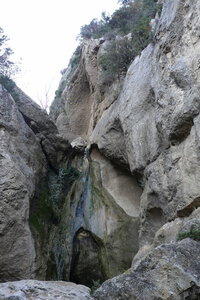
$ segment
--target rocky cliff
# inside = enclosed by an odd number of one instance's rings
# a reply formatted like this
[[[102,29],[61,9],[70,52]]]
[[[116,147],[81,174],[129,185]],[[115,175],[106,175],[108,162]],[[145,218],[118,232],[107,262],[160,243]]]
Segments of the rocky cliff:
[[[199,32],[200,4],[198,0],[166,0],[158,2],[163,6],[161,15],[156,24],[153,40],[131,64],[126,74],[121,74],[111,82],[107,82],[100,62],[101,57],[110,41],[104,38],[87,40],[83,42],[76,67],[69,66],[64,73],[53,104],[50,115],[56,125],[21,91],[16,87],[18,96],[15,100],[2,86],[1,91],[1,125],[0,129],[1,139],[1,218],[0,281],[7,281],[23,279],[64,280],[93,287],[104,282],[93,295],[93,299],[191,299],[195,300],[200,299],[200,186],[199,182],[200,170],[199,148],[200,144],[199,128],[200,98],[200,39]],[[14,282],[12,287],[23,292],[19,299],[25,299],[24,289],[31,290],[33,283],[22,281],[21,285]],[[83,296],[77,295],[77,299],[89,299],[88,289],[78,288]],[[5,283],[2,287],[2,297],[7,296],[10,291],[10,285]],[[56,293],[58,287],[52,283],[52,293]],[[35,294],[41,283],[35,282]],[[43,285],[44,290],[49,288]]]

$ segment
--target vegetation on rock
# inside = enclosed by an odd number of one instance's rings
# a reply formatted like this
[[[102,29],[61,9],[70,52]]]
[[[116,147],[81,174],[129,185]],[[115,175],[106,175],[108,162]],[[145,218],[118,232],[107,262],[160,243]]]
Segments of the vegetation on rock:
[[[108,83],[112,82],[116,77],[117,75],[118,77],[122,74],[126,73],[127,69],[135,55],[134,48],[133,50],[132,40],[131,40],[127,37],[120,39],[111,41],[106,48],[106,52],[100,58],[100,64],[105,76],[105,81]]]
[[[11,95],[15,101],[18,101],[20,99],[19,96],[19,95],[16,90],[16,85],[14,81],[6,75],[1,75],[0,73],[0,83]]]
[[[113,13],[111,17],[104,12],[102,14],[102,18],[99,22],[97,19],[93,19],[89,24],[81,27],[80,36],[82,38],[99,38],[105,35],[111,36],[111,33],[115,34],[127,34],[131,32],[133,28],[140,20],[144,16],[149,18],[149,20],[154,17],[158,9],[158,7],[155,0],[137,0],[133,1],[129,0],[127,1],[120,1],[121,7]]]
[[[10,57],[13,53],[12,49],[9,47],[7,47],[6,43],[9,39],[8,38],[4,33],[3,29],[0,26],[0,75],[5,75],[3,76],[9,77],[14,74],[18,71],[18,68],[16,64],[10,60]]]
[[[197,241],[200,241],[200,225],[198,226],[193,225],[191,226],[189,231],[179,233],[178,238],[178,240],[182,240],[188,238],[190,238]]]
[[[151,18],[154,18],[157,12],[160,14],[161,6],[157,4],[157,0],[121,0],[118,2],[122,5],[110,16],[103,12],[100,20],[94,19],[88,24],[81,27],[79,36],[80,42],[85,39],[95,39],[103,37],[106,40],[110,41],[105,49],[105,53],[101,55],[99,64],[104,74],[104,81],[108,84],[112,83],[117,78],[126,73],[130,64],[134,59],[152,40],[152,35],[150,23]],[[71,58],[67,72],[60,84],[58,89],[55,94],[55,98],[60,98],[68,82],[74,73],[80,61],[82,52],[82,45],[80,44],[76,49]]]

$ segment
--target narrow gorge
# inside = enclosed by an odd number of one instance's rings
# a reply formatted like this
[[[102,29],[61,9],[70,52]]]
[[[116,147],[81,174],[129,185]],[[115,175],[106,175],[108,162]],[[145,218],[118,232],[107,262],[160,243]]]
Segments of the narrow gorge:
[[[132,61],[127,69],[113,78],[105,72],[102,59],[112,43],[112,37],[85,38],[74,54],[68,67],[62,71],[62,77],[54,100],[51,106],[49,115],[15,85],[11,89],[2,81],[0,87],[0,174],[0,300],[51,299],[135,300],[200,300],[200,294],[200,20],[200,2],[196,0],[160,0],[156,3],[161,8],[152,21],[151,41]],[[114,37],[120,42],[131,37],[127,35]]]

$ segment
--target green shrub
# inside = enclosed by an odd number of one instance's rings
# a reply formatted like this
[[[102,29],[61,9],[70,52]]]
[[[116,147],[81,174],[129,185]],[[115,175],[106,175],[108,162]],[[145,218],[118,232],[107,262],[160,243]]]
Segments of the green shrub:
[[[163,8],[163,4],[157,4],[156,7],[156,13],[157,11],[159,18],[161,15],[161,13]]]
[[[69,64],[70,65],[72,70],[74,70],[76,68],[80,61],[82,51],[82,47],[79,45],[76,49],[71,58]]]
[[[59,169],[59,173],[58,177],[61,181],[62,180],[65,178],[70,182],[72,182],[79,179],[81,175],[80,171],[75,168],[71,166],[72,167],[66,168],[61,168]]]
[[[81,27],[80,33],[80,37],[88,39],[93,38],[100,38],[108,33],[115,32],[115,34],[127,34],[132,31],[132,30],[135,25],[141,18],[146,17],[150,19],[154,17],[157,11],[161,9],[160,5],[157,5],[157,0],[137,0],[133,1],[129,0],[120,0],[121,7],[114,12],[111,17],[106,16],[106,14],[102,12],[102,18],[99,22],[97,19],[93,19],[90,23]]]
[[[16,74],[19,70],[18,65],[13,62],[10,59],[11,55],[12,57],[13,52],[11,48],[7,47],[7,41],[9,40],[7,36],[4,33],[3,29],[0,26],[0,74],[6,76],[10,77],[12,75]]]
[[[157,6],[157,0],[143,0],[143,15],[146,16],[151,17],[149,18],[154,18],[155,14],[156,14]]]
[[[150,25],[150,18],[146,16],[143,17],[139,19],[139,20],[134,26],[132,30],[132,42],[134,45],[135,53],[138,54],[149,44],[152,38],[151,30]]]
[[[93,284],[91,288],[91,293],[95,293],[93,292],[101,286],[101,284],[102,284],[100,279],[96,280],[93,280]]]
[[[4,75],[0,75],[0,83],[11,95],[16,102],[20,100],[20,97],[16,90],[16,85],[14,81],[10,78],[9,77]]]
[[[200,225],[197,226],[193,225],[192,225],[189,231],[185,232],[183,232],[179,233],[178,238],[176,239],[181,240],[187,238],[191,238],[197,241],[200,241]]]
[[[108,83],[111,82],[118,76],[118,77],[126,72],[132,60],[134,59],[135,55],[134,46],[131,39],[130,39],[126,37],[125,38],[118,40],[114,40],[110,42],[106,49],[106,53],[101,56],[99,62],[102,69],[105,75],[105,79]]]
[[[162,9],[160,5],[157,5],[157,0],[119,0],[121,7],[114,12],[110,18],[104,13],[102,13],[102,18],[99,22],[97,19],[93,19],[89,24],[81,27],[80,37],[88,39],[93,38],[99,38],[103,36],[111,41],[107,47],[106,52],[100,58],[99,63],[104,73],[104,79],[109,84],[126,72],[133,59],[151,42],[152,38],[150,23],[151,18],[154,18],[157,11]],[[79,60],[79,52],[77,55],[73,55],[71,62],[72,70]],[[58,92],[60,96],[62,93],[62,86],[61,85]],[[123,37],[129,33],[131,33],[131,38]],[[116,35],[119,35],[124,38],[116,39]]]
[[[58,88],[55,92],[55,98],[60,98],[66,86],[67,82],[66,80],[63,80],[60,84]]]

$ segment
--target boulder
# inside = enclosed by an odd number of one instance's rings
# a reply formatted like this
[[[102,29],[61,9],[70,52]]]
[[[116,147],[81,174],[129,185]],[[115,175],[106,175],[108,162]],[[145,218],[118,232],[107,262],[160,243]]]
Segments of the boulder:
[[[188,299],[195,300],[199,299],[200,295],[200,276],[199,272],[200,266],[199,258],[200,254],[200,243],[188,238],[181,241],[168,244],[164,244],[155,248],[134,268],[119,276],[105,282],[93,295],[96,300],[106,299],[111,300],[152,300],[159,299],[184,300]]]
[[[49,282],[45,281],[27,280],[21,280],[23,281],[18,281],[6,283],[0,283],[0,300],[24,300],[35,299],[52,300],[56,299],[65,300],[90,300],[94,299],[90,296],[90,289],[82,285],[77,285],[73,283],[60,281],[53,281]]]

